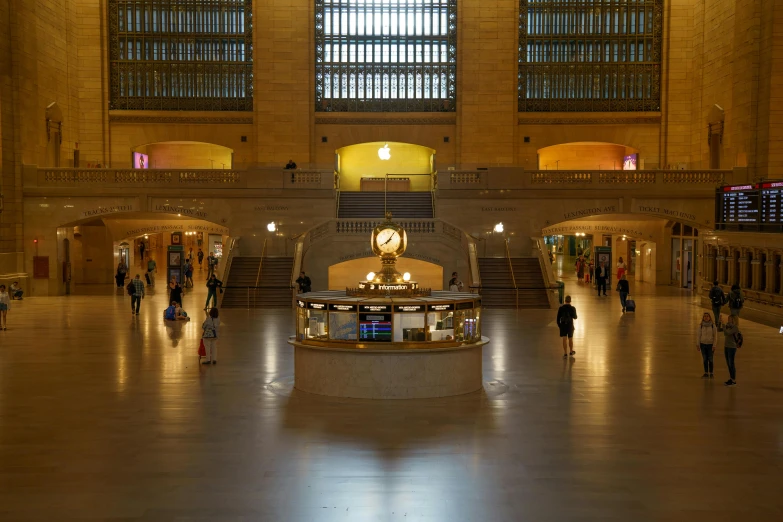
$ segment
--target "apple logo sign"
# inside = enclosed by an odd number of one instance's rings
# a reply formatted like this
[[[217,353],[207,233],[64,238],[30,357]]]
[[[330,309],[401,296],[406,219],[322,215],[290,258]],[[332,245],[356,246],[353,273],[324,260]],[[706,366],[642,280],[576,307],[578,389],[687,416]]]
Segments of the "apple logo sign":
[[[391,157],[390,150],[388,144],[385,144],[384,147],[378,149],[378,155],[381,160],[389,160]]]

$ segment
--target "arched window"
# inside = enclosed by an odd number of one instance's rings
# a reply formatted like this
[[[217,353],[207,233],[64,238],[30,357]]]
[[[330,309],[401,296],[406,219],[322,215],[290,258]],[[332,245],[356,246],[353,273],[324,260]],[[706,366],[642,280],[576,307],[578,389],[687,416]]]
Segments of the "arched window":
[[[110,109],[239,111],[252,109],[253,85],[252,54],[252,0],[109,0]]]
[[[660,93],[663,23],[663,0],[520,0],[518,97],[520,112],[572,111],[577,112],[660,111]]]
[[[456,107],[456,0],[315,0],[316,51],[316,111],[397,112],[453,112]]]

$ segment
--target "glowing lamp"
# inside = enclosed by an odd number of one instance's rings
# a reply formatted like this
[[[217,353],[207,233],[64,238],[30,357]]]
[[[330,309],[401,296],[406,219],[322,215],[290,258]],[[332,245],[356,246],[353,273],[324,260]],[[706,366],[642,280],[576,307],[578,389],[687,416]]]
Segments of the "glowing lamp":
[[[374,279],[376,274],[373,272],[369,272],[366,277],[368,281],[369,281]]]
[[[403,275],[403,279],[404,281],[408,281],[410,280],[411,274],[407,272],[406,271]]]

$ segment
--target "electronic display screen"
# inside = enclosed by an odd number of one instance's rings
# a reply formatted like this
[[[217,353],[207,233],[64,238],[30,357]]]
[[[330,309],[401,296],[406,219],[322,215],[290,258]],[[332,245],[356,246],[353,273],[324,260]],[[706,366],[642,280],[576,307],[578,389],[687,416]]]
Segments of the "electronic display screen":
[[[761,200],[760,209],[761,213],[760,220],[762,225],[778,225],[783,224],[783,182],[765,182],[761,184]]]
[[[133,152],[133,167],[136,169],[149,169],[149,159],[148,155],[136,152]]]
[[[379,313],[361,313],[359,324],[359,339],[364,341],[375,342],[392,342],[392,329],[391,314]]]
[[[742,227],[756,225],[759,223],[760,210],[760,198],[759,192],[754,185],[744,185],[740,186],[731,186],[723,187],[719,208],[718,222],[731,227],[738,226]]]

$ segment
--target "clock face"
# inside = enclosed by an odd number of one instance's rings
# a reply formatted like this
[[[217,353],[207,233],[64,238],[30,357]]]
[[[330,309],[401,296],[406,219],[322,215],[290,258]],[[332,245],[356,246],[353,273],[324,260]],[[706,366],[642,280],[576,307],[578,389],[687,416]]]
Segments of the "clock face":
[[[390,254],[396,252],[400,246],[402,239],[398,231],[391,229],[383,229],[376,235],[376,246],[383,254]]]

